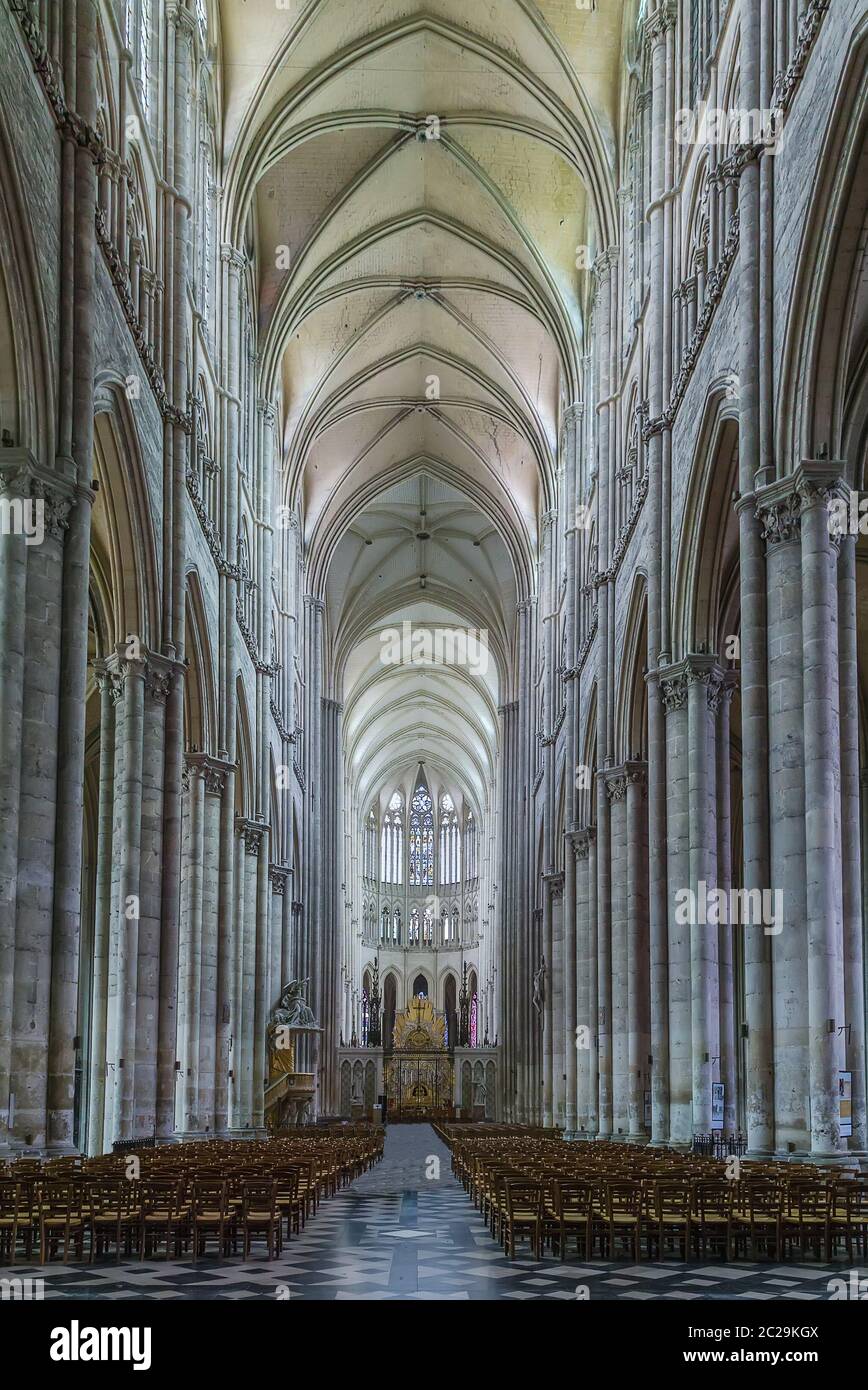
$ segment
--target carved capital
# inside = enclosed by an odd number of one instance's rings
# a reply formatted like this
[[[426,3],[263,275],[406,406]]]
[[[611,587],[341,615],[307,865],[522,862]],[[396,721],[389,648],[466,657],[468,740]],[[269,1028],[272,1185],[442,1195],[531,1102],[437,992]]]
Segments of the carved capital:
[[[681,667],[671,667],[658,674],[658,686],[661,700],[667,714],[680,710],[686,706],[688,695],[688,681],[686,671]]]
[[[643,41],[651,47],[664,40],[669,29],[674,26],[677,15],[676,5],[670,0],[662,0],[658,7],[645,21],[643,28]]]

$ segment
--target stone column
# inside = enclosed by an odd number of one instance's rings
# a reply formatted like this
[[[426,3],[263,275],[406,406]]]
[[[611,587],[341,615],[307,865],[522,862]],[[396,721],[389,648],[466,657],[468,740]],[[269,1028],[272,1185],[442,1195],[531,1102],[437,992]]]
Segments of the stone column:
[[[841,834],[843,871],[844,975],[846,1029],[846,1068],[852,1073],[852,1134],[849,1147],[859,1151],[868,1147],[868,1122],[866,1116],[865,992],[861,877],[862,873],[859,785],[859,698],[857,649],[856,537],[844,534],[840,539],[838,567],[838,625],[841,749]]]
[[[563,1022],[564,1086],[564,1126],[567,1133],[575,1132],[577,1117],[577,993],[579,987],[578,972],[577,927],[578,903],[575,835],[569,832],[565,837],[564,851],[565,862],[563,902],[563,960],[564,1002]]]
[[[645,1143],[648,1137],[645,1116],[645,1093],[648,1076],[648,1058],[650,1043],[649,1005],[648,860],[647,770],[644,764],[632,760],[625,767],[626,782],[627,934],[627,1002],[628,1084],[627,1088],[628,1136],[634,1142]]]
[[[110,674],[102,661],[96,664],[96,680],[100,695],[100,738],[96,886],[93,961],[93,995],[90,1020],[91,1030],[89,1049],[88,1115],[86,1135],[86,1150],[91,1156],[105,1152],[104,1129],[106,1089],[106,1021],[111,923],[112,828],[113,813],[115,748],[115,723]]]
[[[590,910],[588,883],[589,855],[589,838],[586,828],[576,832],[572,838],[575,860],[576,928],[576,1028],[573,1044],[576,1061],[576,1129],[581,1132],[588,1129],[590,1071],[590,1060],[594,1029],[591,1014],[589,982],[590,967],[589,948]],[[569,1033],[566,1042],[570,1047]]]
[[[117,751],[119,755],[119,785],[116,796],[120,814],[120,870],[116,960],[116,1027],[115,1092],[112,1139],[129,1139],[135,1137],[136,1026],[140,896],[144,707],[146,665],[141,656],[129,657],[121,647],[117,654],[115,672],[122,689],[123,728]]]
[[[669,1022],[670,1142],[677,1146],[689,1146],[692,1140],[693,1102],[691,1007],[690,912],[678,906],[680,897],[690,884],[689,837],[688,689],[686,664],[667,667],[659,673],[659,686],[666,713],[668,801],[667,810]]]
[[[627,858],[628,850],[626,793],[627,783],[624,768],[611,770],[606,779],[606,788],[610,806],[611,830],[611,928],[610,989],[612,1068],[612,1137],[622,1142],[629,1130],[628,1109],[628,959],[627,954],[628,912]]]
[[[214,1134],[216,1126],[216,1086],[219,944],[218,932],[221,798],[225,777],[225,770],[212,759],[203,758],[201,763],[204,792],[201,955],[198,1071],[198,1113],[200,1131]]]
[[[734,932],[739,929],[728,920],[718,926],[718,950],[720,1073],[724,1088],[724,1131],[733,1134],[737,1128],[737,1070],[734,959]],[[729,897],[732,886],[731,763],[730,713],[737,676],[736,672],[727,672],[721,686],[716,713],[717,860],[717,885]]]
[[[186,770],[188,786],[187,799],[186,874],[184,912],[181,922],[179,953],[178,1027],[178,1050],[181,1074],[177,1097],[178,1108],[177,1129],[179,1139],[191,1137],[199,1132],[199,1071],[201,978],[205,795],[201,767],[188,758]]]
[[[805,836],[801,566],[799,542],[799,501],[790,477],[757,492],[755,501],[767,547],[768,696],[769,781],[772,811],[770,829],[770,883],[766,885],[782,895],[783,927],[779,934],[767,936],[761,924],[741,924],[734,928],[742,933],[746,954],[760,938],[770,942],[773,962],[773,1094],[774,1148],[785,1153],[788,1145],[801,1152],[807,1146],[809,1120],[806,1110],[809,1092],[807,1017],[807,953],[805,935]],[[743,781],[750,782],[749,763]]]
[[[810,462],[801,466],[797,480],[801,502],[802,624],[804,659],[805,843],[807,874],[808,976],[808,1010],[812,1154],[819,1156],[834,1154],[841,1150],[838,1085],[844,1055],[843,942],[840,823],[841,755],[839,713],[837,555],[830,532],[827,500],[842,488],[839,465]]]
[[[689,880],[697,911],[690,924],[691,1029],[692,1070],[692,1127],[694,1133],[709,1133],[711,1128],[711,1088],[713,1076],[712,1058],[718,1055],[717,943],[718,923],[707,921],[710,890],[716,887],[716,833],[713,815],[714,781],[712,704],[719,689],[722,673],[714,657],[692,655],[687,660],[688,704],[689,819]]]
[[[595,909],[597,890],[597,858],[596,827],[592,826],[588,828],[588,900],[589,904],[588,923],[588,990],[591,1036],[588,1063],[588,1103],[587,1128],[589,1135],[594,1136],[599,1132],[600,1118],[599,1087],[600,1054],[599,1047],[598,999],[599,963],[597,940],[598,919]]]

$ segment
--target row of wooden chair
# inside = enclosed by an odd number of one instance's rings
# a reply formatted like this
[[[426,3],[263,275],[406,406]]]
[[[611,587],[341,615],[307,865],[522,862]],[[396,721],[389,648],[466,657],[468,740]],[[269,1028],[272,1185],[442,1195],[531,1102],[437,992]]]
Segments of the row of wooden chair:
[[[466,1131],[443,1130],[442,1136],[452,1149],[453,1168],[509,1256],[516,1253],[518,1239],[527,1238],[538,1259],[547,1244],[563,1257],[571,1240],[582,1259],[626,1253],[631,1259],[702,1256],[712,1251],[727,1259],[766,1256],[782,1259],[793,1253],[828,1259],[841,1246],[850,1258],[868,1253],[868,1184],[852,1171],[822,1169],[812,1164],[740,1164],[734,1177],[725,1163],[708,1158],[622,1146],[573,1145],[525,1133],[508,1136],[468,1136]]]
[[[371,1129],[362,1134],[332,1139],[315,1130],[309,1139],[180,1144],[145,1151],[140,1155],[125,1154],[45,1162],[19,1159],[0,1172],[0,1262],[14,1263],[20,1251],[30,1260],[38,1247],[40,1260],[84,1258],[87,1241],[91,1262],[114,1249],[116,1256],[152,1257],[163,1247],[167,1258],[191,1251],[194,1261],[215,1242],[219,1259],[236,1251],[242,1238],[245,1258],[254,1239],[264,1238],[270,1258],[299,1230],[325,1199],[383,1157],[382,1132]]]

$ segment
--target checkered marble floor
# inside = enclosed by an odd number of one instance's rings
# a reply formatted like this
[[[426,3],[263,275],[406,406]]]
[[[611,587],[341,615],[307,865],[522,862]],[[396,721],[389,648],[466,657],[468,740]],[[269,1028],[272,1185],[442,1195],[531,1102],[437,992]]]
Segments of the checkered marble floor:
[[[153,1300],[203,1299],[406,1300],[588,1299],[593,1300],[703,1300],[728,1299],[810,1301],[829,1299],[828,1279],[847,1273],[842,1264],[711,1263],[602,1261],[585,1264],[569,1258],[562,1262],[548,1254],[541,1262],[527,1256],[508,1261],[450,1170],[449,1154],[429,1126],[411,1125],[387,1129],[385,1159],[321,1207],[299,1236],[294,1236],[277,1262],[261,1258],[189,1261],[103,1262],[92,1265],[17,1266],[0,1270],[0,1277],[43,1277],[46,1299]]]

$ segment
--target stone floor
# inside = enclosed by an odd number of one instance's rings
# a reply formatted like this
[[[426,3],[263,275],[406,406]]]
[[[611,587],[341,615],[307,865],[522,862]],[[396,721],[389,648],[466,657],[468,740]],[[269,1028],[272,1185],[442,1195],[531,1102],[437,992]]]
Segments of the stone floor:
[[[588,1299],[595,1300],[828,1300],[830,1278],[848,1274],[845,1266],[816,1264],[641,1262],[595,1260],[589,1265],[553,1258],[507,1260],[451,1171],[449,1152],[427,1124],[389,1127],[383,1161],[323,1205],[276,1262],[262,1258],[166,1262],[161,1261],[37,1267],[21,1265],[0,1270],[0,1278],[44,1277],[44,1299],[159,1300],[198,1299],[417,1300]]]

